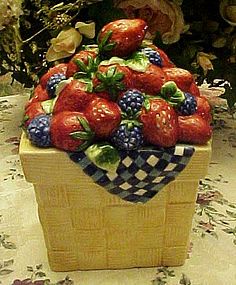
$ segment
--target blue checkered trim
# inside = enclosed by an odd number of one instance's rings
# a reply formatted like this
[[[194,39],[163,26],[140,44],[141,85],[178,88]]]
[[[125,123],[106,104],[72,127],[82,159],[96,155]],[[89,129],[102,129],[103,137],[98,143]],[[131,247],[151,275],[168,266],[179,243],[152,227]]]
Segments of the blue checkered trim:
[[[103,187],[110,193],[118,196],[124,200],[135,203],[142,202],[140,203],[145,203],[155,196],[165,185],[174,180],[181,171],[185,168],[194,152],[194,147],[190,146],[178,145],[174,147],[166,149],[143,149],[135,151],[125,152],[124,151],[120,152],[121,161],[116,172],[108,172],[97,167],[88,159],[84,152],[72,153],[68,153],[70,158],[75,162],[78,163],[85,173],[92,178],[94,182]]]

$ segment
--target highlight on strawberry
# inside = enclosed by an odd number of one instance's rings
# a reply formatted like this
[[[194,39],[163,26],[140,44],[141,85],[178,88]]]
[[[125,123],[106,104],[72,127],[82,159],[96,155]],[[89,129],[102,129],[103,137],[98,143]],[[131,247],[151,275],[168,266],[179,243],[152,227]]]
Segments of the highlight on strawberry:
[[[206,98],[202,97],[193,76],[189,71],[176,67],[166,53],[161,49],[145,39],[147,25],[143,19],[119,19],[104,26],[98,34],[96,44],[84,45],[66,62],[56,64],[41,77],[25,109],[23,125],[32,144],[41,147],[54,147],[67,151],[83,151],[94,164],[105,170],[115,170],[119,163],[119,152],[124,151],[128,152],[147,147],[159,148],[172,147],[178,143],[201,144],[206,144],[213,134],[210,125],[212,118],[211,108]]]

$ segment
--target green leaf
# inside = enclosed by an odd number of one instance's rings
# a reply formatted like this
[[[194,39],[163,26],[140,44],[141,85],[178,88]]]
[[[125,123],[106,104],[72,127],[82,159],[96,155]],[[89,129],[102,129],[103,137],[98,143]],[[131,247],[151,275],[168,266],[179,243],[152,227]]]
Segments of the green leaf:
[[[118,152],[114,147],[107,143],[97,143],[99,144],[94,144],[87,148],[85,152],[89,159],[98,167],[102,169],[107,171],[111,171],[115,172],[120,162],[120,157]]]
[[[116,43],[114,42],[112,43],[110,43],[105,46],[104,46],[103,50],[106,51],[111,51],[116,45]]]
[[[91,129],[90,129],[88,121],[84,118],[79,116],[77,118],[79,121],[81,125],[84,129],[86,132],[91,132]]]
[[[77,132],[70,133],[70,136],[75,139],[85,140],[89,140],[91,137],[91,135],[89,133],[81,131],[77,131]]]
[[[161,88],[161,91],[160,92],[162,97],[166,98],[170,98],[172,96],[177,92],[178,88],[175,82],[173,81],[167,81],[166,84],[165,82]]]
[[[106,90],[106,88],[104,84],[100,84],[94,88],[94,91],[97,92],[101,92]]]
[[[87,140],[83,142],[77,149],[77,151],[83,151],[88,148],[88,147],[91,143],[91,140]]]
[[[100,72],[98,72],[97,71],[96,76],[99,80],[103,82],[105,79],[106,81],[106,75]]]
[[[145,72],[147,68],[150,64],[150,63],[147,57],[141,52],[135,52],[130,58],[125,61],[125,65],[129,67],[131,69],[140,72]]]
[[[46,114],[51,114],[53,110],[53,108],[55,104],[55,98],[47,100],[41,102],[42,109],[44,110]]]
[[[114,80],[117,81],[119,81],[123,79],[124,77],[124,73],[121,72],[117,72],[114,76]]]
[[[86,77],[87,73],[83,72],[77,72],[72,76],[76,79],[80,79]]]
[[[143,104],[143,105],[147,112],[148,111],[149,111],[151,106],[150,101],[146,96]]]
[[[94,62],[93,58],[89,55],[88,56],[88,65],[87,65],[89,70],[90,69],[93,67],[94,63]]]
[[[112,33],[112,30],[108,30],[107,32],[103,37],[100,43],[100,47],[103,47],[107,42],[112,35],[113,31]],[[100,38],[100,35],[99,36]]]
[[[87,67],[84,63],[84,62],[78,59],[75,59],[74,61],[76,64],[76,66],[77,64],[81,71],[82,71],[86,73],[87,71]]]
[[[116,71],[116,66],[111,66],[113,67],[108,68],[108,70],[106,74],[106,78],[109,79],[113,78]]]

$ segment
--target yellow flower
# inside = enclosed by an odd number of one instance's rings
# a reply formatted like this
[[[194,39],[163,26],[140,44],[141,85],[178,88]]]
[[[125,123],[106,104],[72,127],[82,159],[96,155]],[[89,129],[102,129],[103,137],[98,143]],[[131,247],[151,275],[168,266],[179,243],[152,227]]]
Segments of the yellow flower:
[[[177,42],[180,38],[180,34],[184,32],[184,23],[183,14],[180,6],[171,1],[165,0],[150,0],[152,1],[144,0],[130,0],[126,1],[118,0],[114,0],[117,7],[122,9],[126,14],[128,18],[133,18],[138,17],[143,19],[148,23],[148,27],[147,38],[152,39],[156,36],[156,32],[160,33],[162,37],[162,41],[166,44]]]
[[[95,25],[93,22],[89,24],[88,24],[81,22],[77,22],[75,28],[71,27],[72,28],[62,30],[58,35],[57,38],[53,38],[51,41],[51,45],[48,50],[46,54],[46,58],[49,62],[64,58],[69,57],[74,54],[78,46],[81,44],[82,40],[82,35],[83,35],[89,38],[93,38],[95,35]]]
[[[197,62],[202,68],[204,72],[204,75],[206,75],[208,71],[208,70],[212,70],[214,69],[211,61],[212,60],[216,59],[216,56],[215,55],[202,52],[198,52],[197,57]]]

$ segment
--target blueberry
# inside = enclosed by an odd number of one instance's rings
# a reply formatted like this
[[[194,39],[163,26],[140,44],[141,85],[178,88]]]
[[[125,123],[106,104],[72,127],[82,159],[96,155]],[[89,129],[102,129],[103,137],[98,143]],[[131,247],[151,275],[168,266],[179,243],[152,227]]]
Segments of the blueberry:
[[[130,89],[126,91],[123,96],[118,102],[118,104],[123,112],[127,114],[127,115],[131,117],[138,113],[141,109],[144,101],[144,97],[142,93],[139,91],[135,89]]]
[[[67,79],[65,78],[67,77],[63,74],[61,73],[57,73],[53,75],[52,75],[47,82],[46,87],[46,89],[48,93],[51,98],[54,97],[55,97],[56,88],[58,84],[59,83],[63,80]]]
[[[179,113],[182,115],[191,115],[195,113],[197,109],[197,102],[195,97],[189,93],[184,93],[185,97],[185,99],[180,105],[178,108]]]
[[[121,124],[116,131],[112,134],[111,141],[118,149],[123,150],[133,150],[137,149],[142,146],[143,142],[143,137],[141,128],[137,126],[133,125],[130,127],[126,124]]]
[[[162,67],[162,60],[160,55],[158,51],[153,50],[152,48],[146,47],[147,48],[143,48],[142,51],[148,58],[151,63],[158,66]]]
[[[33,119],[32,119],[28,126],[27,131],[28,136],[30,140],[32,143],[33,144],[40,147],[47,147],[51,146],[50,127],[51,120],[51,116],[49,115],[43,115],[45,114],[37,116]]]

